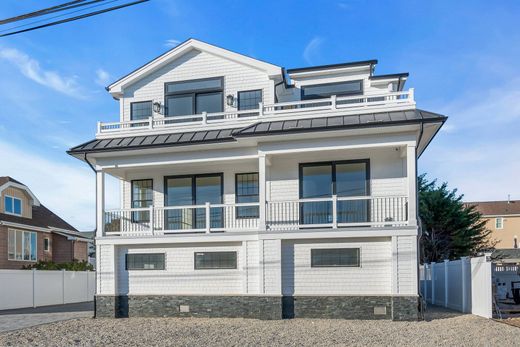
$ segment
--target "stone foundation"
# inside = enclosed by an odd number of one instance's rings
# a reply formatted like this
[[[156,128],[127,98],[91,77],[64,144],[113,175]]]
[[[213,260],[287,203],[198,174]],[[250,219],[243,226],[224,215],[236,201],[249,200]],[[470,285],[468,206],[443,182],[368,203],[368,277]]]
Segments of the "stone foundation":
[[[418,320],[418,297],[414,296],[286,296],[198,296],[154,295],[120,295],[118,296],[95,296],[96,317],[110,317],[114,318],[131,317],[217,317],[240,318],[272,319],[293,318],[374,319]]]

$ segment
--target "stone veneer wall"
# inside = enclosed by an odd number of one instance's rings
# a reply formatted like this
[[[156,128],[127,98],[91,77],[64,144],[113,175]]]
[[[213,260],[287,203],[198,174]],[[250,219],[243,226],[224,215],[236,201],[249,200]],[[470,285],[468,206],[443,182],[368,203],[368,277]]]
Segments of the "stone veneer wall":
[[[418,297],[414,296],[288,296],[281,297],[275,296],[200,296],[120,295],[118,296],[96,296],[96,317],[109,317],[113,318],[132,317],[217,317],[269,319],[296,318],[353,319],[381,319],[404,320],[418,320]]]

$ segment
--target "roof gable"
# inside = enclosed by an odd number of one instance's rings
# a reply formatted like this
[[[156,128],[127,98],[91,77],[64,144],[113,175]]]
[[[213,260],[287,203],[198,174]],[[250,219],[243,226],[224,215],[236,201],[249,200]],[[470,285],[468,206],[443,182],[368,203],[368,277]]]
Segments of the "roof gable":
[[[27,186],[12,178],[8,176],[2,176],[4,177],[0,177],[0,193],[6,189],[10,187],[12,187],[17,188],[26,192],[33,201],[34,206],[39,206],[40,204],[39,200],[37,198]]]
[[[181,57],[192,50],[196,50],[209,53],[256,69],[264,72],[270,77],[281,76],[282,71],[281,67],[215,46],[195,39],[189,39],[149,62],[111,84],[106,89],[115,97],[120,97],[125,88],[153,72]]]

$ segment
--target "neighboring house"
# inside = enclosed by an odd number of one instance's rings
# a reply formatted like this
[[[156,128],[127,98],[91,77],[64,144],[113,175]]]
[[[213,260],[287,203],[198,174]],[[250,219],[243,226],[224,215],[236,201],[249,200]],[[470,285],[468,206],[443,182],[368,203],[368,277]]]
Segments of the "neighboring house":
[[[87,245],[90,240],[80,233],[72,226],[44,206],[40,202],[27,186],[12,178],[0,176],[0,269],[19,269],[26,265],[32,264],[38,261],[52,261],[58,263],[87,260]]]
[[[491,239],[498,241],[494,248],[501,249],[519,248],[520,226],[520,200],[508,200],[506,201],[467,202],[466,205],[475,205],[477,210],[482,214],[482,218],[486,220],[486,228],[491,230]]]
[[[96,254],[98,277],[96,303],[97,316],[179,315],[256,317],[260,318],[319,317],[417,319],[418,295],[418,244],[416,162],[447,117],[416,108],[413,90],[403,90],[408,74],[374,75],[376,60],[284,70],[283,68],[196,40],[190,39],[106,87],[120,105],[120,119],[111,123],[98,123],[96,138],[69,150],[69,154],[88,163],[97,173],[97,217]],[[105,174],[120,179],[121,209],[105,210]]]

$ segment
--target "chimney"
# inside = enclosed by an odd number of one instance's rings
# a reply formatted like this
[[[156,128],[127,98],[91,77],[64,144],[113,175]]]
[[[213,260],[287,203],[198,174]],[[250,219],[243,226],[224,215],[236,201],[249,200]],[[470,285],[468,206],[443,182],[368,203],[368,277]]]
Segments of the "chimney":
[[[511,201],[510,200],[510,194],[508,194],[508,198],[507,202],[509,205]]]

